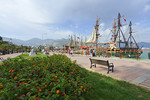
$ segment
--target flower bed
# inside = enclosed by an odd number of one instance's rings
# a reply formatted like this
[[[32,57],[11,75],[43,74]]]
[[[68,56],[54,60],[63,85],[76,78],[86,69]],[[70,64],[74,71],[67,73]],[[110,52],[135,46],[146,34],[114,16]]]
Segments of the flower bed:
[[[54,56],[49,56],[41,58],[37,57],[29,59],[19,58],[12,60],[5,61],[3,65],[0,65],[0,99],[29,99],[31,100],[36,99],[34,100],[43,99],[51,100],[56,99],[60,100],[63,99],[75,99],[73,100],[80,99],[84,99],[81,97],[87,93],[90,86],[86,78],[86,74],[75,62],[71,62],[71,61],[67,56],[63,55],[52,55]]]

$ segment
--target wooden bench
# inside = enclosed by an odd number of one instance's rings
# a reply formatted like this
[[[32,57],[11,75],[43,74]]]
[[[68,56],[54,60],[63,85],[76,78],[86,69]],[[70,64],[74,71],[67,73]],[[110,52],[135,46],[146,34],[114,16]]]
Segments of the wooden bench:
[[[96,68],[96,64],[103,65],[108,67],[108,71],[107,73],[108,75],[110,70],[111,71],[113,72],[114,71],[114,67],[113,63],[109,63],[108,59],[107,61],[103,60],[93,59],[89,58],[91,63],[90,69],[91,68],[93,67],[91,66],[95,66]],[[110,69],[111,68],[113,69]]]

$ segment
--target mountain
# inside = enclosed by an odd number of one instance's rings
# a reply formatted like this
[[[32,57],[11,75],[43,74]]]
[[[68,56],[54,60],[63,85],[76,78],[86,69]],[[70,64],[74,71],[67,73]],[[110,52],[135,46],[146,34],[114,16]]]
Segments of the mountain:
[[[146,42],[140,42],[138,43],[139,47],[143,47],[142,46],[146,48],[150,48],[150,43]]]
[[[36,46],[43,45],[50,46],[51,45],[61,47],[68,42],[68,39],[63,39],[65,38],[61,39],[56,39],[58,40],[50,39],[44,39],[44,40],[37,38],[33,38],[29,40],[26,40],[26,41],[18,39],[12,38],[11,42],[14,44],[18,45],[31,46]],[[10,41],[10,38],[4,37],[3,36],[3,40],[6,41]]]
[[[26,41],[18,39],[12,38],[12,43],[19,45],[23,45],[26,46],[24,45],[29,46],[37,46],[42,45],[51,46],[49,45],[57,46],[61,47],[68,42],[68,39],[63,39],[65,38],[55,40],[53,39],[44,39],[44,40],[37,38],[33,38],[29,40]],[[140,42],[138,43],[139,47],[143,47],[142,46],[146,48],[150,48],[150,43],[148,42]],[[3,36],[3,40],[6,41],[10,41],[10,38],[4,37]]]

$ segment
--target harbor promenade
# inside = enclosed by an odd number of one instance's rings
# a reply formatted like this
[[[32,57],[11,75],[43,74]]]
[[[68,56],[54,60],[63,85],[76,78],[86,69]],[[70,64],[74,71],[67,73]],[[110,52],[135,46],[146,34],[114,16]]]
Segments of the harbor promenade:
[[[107,74],[107,67],[105,67],[102,65],[96,65],[96,69],[95,67],[90,68],[90,62],[89,58],[90,58],[89,56],[79,55],[74,55],[72,56],[68,54],[64,54],[66,55],[70,58],[72,59],[70,60],[76,60],[76,61],[78,65],[91,71],[97,72],[111,77],[115,79],[126,81],[143,87],[149,89],[150,89],[150,60],[140,60],[128,59],[122,58],[122,59],[115,57],[110,58],[98,57],[91,57],[94,59],[109,60],[109,62],[114,64],[114,71],[112,74],[111,70],[109,74]]]
[[[0,58],[3,58],[5,60],[8,58],[13,58],[22,54],[23,53],[13,53],[13,54],[1,55]],[[0,62],[2,61],[1,59]]]

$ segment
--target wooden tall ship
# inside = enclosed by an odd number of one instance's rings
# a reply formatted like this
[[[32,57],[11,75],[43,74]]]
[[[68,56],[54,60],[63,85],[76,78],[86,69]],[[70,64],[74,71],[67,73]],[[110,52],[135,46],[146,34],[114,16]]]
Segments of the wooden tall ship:
[[[100,36],[99,30],[101,27],[101,25],[99,25],[100,17],[99,19],[97,15],[97,17],[96,22],[94,27],[93,30],[92,34],[88,40],[87,40],[86,44],[90,44],[94,45],[93,48],[95,46],[96,49],[98,46],[98,39]]]
[[[113,28],[114,29],[110,31],[113,33],[113,34],[111,38],[111,42],[110,42],[108,47],[107,50],[110,51],[116,51],[127,52],[129,53],[125,53],[124,56],[129,57],[133,57],[133,58],[137,56],[138,55],[139,57],[142,53],[142,48],[139,47],[134,37],[133,36],[132,27],[132,23],[130,20],[129,27],[129,31],[126,37],[121,28],[122,27],[121,20],[122,17],[119,12],[118,16],[118,20],[114,19]],[[125,21],[127,20],[123,18]]]

